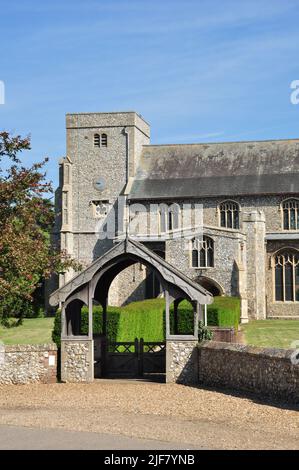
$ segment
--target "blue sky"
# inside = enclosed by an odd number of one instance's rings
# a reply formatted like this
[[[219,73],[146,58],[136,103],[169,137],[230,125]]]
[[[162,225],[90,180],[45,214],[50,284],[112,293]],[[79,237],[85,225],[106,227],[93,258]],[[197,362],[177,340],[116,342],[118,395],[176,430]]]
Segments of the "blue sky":
[[[237,0],[188,0],[184,1],[154,0],[53,0],[49,1],[31,0],[0,0],[0,41],[1,47],[0,80],[5,81],[6,103],[0,106],[0,128],[25,135],[31,133],[32,151],[26,157],[27,162],[38,161],[45,156],[51,157],[47,169],[48,176],[57,183],[57,160],[65,154],[65,112],[136,110],[151,124],[152,143],[173,143],[290,138],[299,136],[299,107],[290,103],[290,83],[299,77],[298,53],[299,37],[299,0]]]

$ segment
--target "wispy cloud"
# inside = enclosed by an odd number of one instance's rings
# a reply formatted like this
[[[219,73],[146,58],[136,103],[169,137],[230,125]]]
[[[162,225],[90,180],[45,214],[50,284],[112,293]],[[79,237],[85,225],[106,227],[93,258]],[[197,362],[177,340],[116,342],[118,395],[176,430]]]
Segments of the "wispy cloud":
[[[175,133],[171,135],[165,137],[164,135],[162,139],[159,139],[159,143],[200,143],[201,141],[205,141],[208,139],[213,139],[218,138],[225,135],[225,134],[224,130],[220,132],[212,132],[203,134],[197,133],[199,134],[177,134]]]

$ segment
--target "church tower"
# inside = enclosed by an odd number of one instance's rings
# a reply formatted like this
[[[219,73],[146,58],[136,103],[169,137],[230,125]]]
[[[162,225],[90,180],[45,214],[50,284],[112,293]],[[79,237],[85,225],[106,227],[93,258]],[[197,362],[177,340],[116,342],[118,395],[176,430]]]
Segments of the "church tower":
[[[149,144],[150,134],[150,128],[143,118],[134,112],[119,112],[114,113],[89,113],[67,114],[66,119],[67,141],[67,156],[61,162],[59,195],[60,201],[60,247],[86,267],[113,245],[113,238],[99,239],[97,232],[99,224],[113,214],[117,217],[117,201],[119,196],[123,194],[126,187],[136,170],[143,145]],[[60,285],[64,284],[73,276],[73,272],[67,272],[60,280]]]

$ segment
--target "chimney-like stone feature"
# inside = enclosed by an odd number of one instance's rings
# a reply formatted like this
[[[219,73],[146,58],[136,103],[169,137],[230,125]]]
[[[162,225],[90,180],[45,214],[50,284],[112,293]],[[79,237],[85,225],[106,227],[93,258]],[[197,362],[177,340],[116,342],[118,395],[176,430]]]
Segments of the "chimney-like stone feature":
[[[248,315],[250,319],[266,319],[265,286],[265,217],[263,212],[259,210],[247,212],[243,212],[243,228],[246,233],[247,241],[246,245],[247,249],[246,257],[247,261],[247,287],[248,309]]]

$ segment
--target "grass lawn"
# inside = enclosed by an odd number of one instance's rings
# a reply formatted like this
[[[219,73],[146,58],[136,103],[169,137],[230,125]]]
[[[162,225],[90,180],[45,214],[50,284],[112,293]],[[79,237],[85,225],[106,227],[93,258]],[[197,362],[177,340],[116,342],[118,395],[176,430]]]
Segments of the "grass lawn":
[[[242,331],[244,332],[246,344],[264,347],[291,348],[291,343],[296,340],[299,341],[299,320],[257,320],[255,321],[251,321],[247,324],[242,326]]]
[[[52,342],[51,335],[53,327],[54,318],[36,318],[32,319],[24,319],[22,325],[17,327],[5,328],[0,325],[0,340],[6,344],[37,344],[50,343]]]

